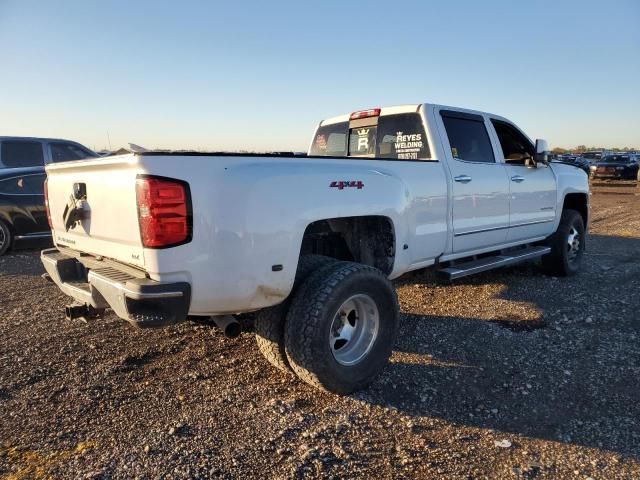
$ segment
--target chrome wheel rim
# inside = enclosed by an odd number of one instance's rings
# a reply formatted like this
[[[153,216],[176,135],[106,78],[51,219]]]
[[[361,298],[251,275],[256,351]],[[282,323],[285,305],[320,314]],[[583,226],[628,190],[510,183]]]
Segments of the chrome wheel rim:
[[[380,318],[377,306],[370,296],[363,294],[358,294],[347,299],[338,309],[332,321],[330,330],[329,345],[335,360],[342,365],[351,366],[360,362],[369,353],[377,338],[379,330]]]
[[[0,227],[0,251],[3,248],[7,239],[4,229]]]
[[[567,239],[567,257],[570,262],[574,262],[578,256],[580,252],[581,246],[581,240],[579,232],[574,228],[576,227],[571,227]]]

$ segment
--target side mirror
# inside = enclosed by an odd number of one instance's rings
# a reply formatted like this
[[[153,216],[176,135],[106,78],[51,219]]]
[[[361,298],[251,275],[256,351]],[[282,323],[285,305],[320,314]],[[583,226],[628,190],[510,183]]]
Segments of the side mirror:
[[[536,163],[548,164],[549,162],[548,158],[549,150],[548,144],[546,140],[542,139],[537,139],[535,146],[535,159]]]

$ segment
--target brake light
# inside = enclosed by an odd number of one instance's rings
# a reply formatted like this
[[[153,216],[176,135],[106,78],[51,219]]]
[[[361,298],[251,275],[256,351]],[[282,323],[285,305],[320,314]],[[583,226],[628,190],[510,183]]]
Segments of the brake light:
[[[381,109],[379,108],[372,108],[374,109],[370,109],[361,111],[353,112],[350,116],[350,120],[355,120],[363,118],[374,117],[376,117],[380,115]]]
[[[143,246],[149,248],[164,248],[179,245],[191,241],[192,227],[191,204],[188,184],[182,181],[150,176],[139,176],[136,181],[136,191],[139,225]]]
[[[44,196],[45,209],[48,222],[50,229],[53,230],[53,227],[50,212],[48,194],[48,180],[49,179],[45,178],[43,186]]]

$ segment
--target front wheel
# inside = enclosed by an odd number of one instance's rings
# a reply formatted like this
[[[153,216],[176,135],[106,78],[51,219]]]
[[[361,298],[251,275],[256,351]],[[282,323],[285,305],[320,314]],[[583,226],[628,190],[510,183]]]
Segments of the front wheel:
[[[312,385],[329,392],[345,394],[361,389],[368,385],[383,368],[391,354],[398,328],[398,304],[395,290],[391,283],[381,271],[369,266],[347,262],[341,262],[324,267],[313,274],[303,283],[293,299],[287,318],[285,329],[285,347],[290,366],[301,379]]]
[[[585,229],[584,222],[580,213],[574,210],[568,209],[562,212],[560,223],[555,233],[547,240],[547,244],[551,247],[551,252],[542,257],[542,265],[546,272],[555,276],[570,276],[576,274],[579,270],[582,261],[585,248]]]
[[[8,250],[11,246],[12,240],[11,232],[7,226],[3,221],[0,221],[0,256],[4,255]]]

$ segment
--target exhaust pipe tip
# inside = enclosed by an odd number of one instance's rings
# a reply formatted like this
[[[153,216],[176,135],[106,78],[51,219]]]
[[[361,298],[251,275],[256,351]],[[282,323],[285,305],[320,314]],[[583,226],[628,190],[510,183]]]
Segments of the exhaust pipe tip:
[[[226,338],[237,338],[242,332],[242,327],[240,323],[231,315],[226,315],[222,316],[216,316],[212,318],[215,324],[223,333]]]
[[[242,328],[239,322],[236,321],[231,323],[224,329],[224,333],[225,337],[230,338],[237,338],[242,332]]]
[[[65,316],[67,320],[71,320],[82,317],[88,314],[88,309],[86,305],[73,304],[65,306]]]
[[[84,318],[85,320],[99,318],[103,313],[105,309],[96,309],[90,305],[84,304],[72,304],[65,306],[65,316],[67,320],[73,320],[79,318]]]

